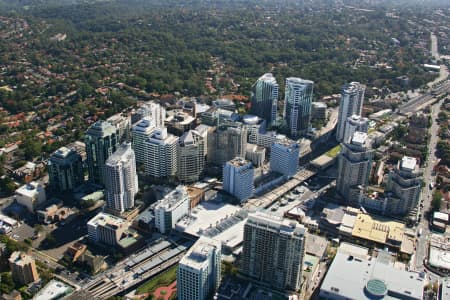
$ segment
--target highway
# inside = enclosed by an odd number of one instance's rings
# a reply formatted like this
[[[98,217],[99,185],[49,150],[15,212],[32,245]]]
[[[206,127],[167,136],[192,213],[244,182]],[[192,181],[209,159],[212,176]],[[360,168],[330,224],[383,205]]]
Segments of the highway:
[[[423,207],[418,211],[423,215],[417,229],[422,228],[422,232],[421,236],[417,238],[416,252],[414,256],[414,269],[418,271],[424,271],[424,260],[427,256],[428,244],[430,232],[429,227],[428,213],[431,211],[431,203],[433,190],[430,190],[429,186],[430,182],[434,182],[435,178],[432,174],[433,168],[437,160],[435,154],[438,137],[437,133],[439,128],[439,126],[436,120],[440,111],[440,107],[444,100],[441,101],[432,106],[432,124],[430,128],[430,138],[428,150],[428,157],[423,170],[423,175],[425,186],[422,190],[421,198]]]

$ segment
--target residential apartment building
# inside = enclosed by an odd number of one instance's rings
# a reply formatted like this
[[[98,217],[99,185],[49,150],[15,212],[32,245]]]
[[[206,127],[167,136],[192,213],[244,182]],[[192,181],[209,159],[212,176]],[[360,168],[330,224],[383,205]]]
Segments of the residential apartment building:
[[[251,162],[239,157],[229,161],[224,165],[223,170],[223,189],[227,192],[234,196],[241,201],[245,201],[252,196],[254,188],[253,184],[254,172],[253,164]]]
[[[168,194],[162,199],[157,202],[154,209],[155,215],[155,226],[161,233],[165,234],[170,232],[174,228],[176,223],[183,217],[189,214],[190,206],[190,200],[188,192],[185,186],[180,185],[174,190]]]
[[[104,185],[105,181],[105,171],[104,169],[105,163],[109,156],[116,151],[119,144],[119,138],[116,127],[105,121],[98,121],[90,126],[86,133],[85,142],[87,158],[87,162],[89,177],[89,181],[95,184]]]
[[[178,264],[177,279],[177,296],[179,300],[205,300],[212,299],[214,292],[219,286],[221,278],[221,242],[202,236],[201,236],[193,246],[188,251]]]
[[[291,140],[287,139],[282,139],[284,140],[279,140],[273,143],[271,147],[270,162],[270,169],[271,171],[279,173],[288,177],[295,175],[298,169],[299,161],[300,149],[299,145],[295,142]]]
[[[355,132],[349,143],[343,143],[338,159],[338,171],[336,189],[345,202],[355,205],[359,204],[359,196],[361,188],[367,185],[368,183],[374,151],[371,148],[370,141],[368,138],[366,133],[360,132]]]
[[[154,178],[166,178],[175,176],[177,169],[177,151],[178,137],[168,133],[166,128],[156,128],[144,143],[145,151],[144,149],[145,157],[144,163],[146,176],[147,175]]]
[[[99,242],[104,244],[113,246],[117,245],[126,229],[127,230],[129,226],[128,222],[124,219],[105,213],[101,212],[94,217],[88,221],[87,225],[88,231],[88,238],[93,242]]]
[[[198,181],[200,177],[204,170],[205,162],[205,142],[204,138],[200,134],[200,133],[194,130],[189,130],[180,137],[178,142],[177,157],[177,177],[181,182],[188,183],[192,183]]]
[[[341,91],[341,97],[339,109],[338,119],[336,133],[336,138],[338,142],[344,142],[345,132],[345,127],[347,118],[354,115],[361,116],[363,104],[364,100],[365,86],[357,82],[351,82],[342,86]]]
[[[52,153],[49,159],[48,164],[49,183],[50,187],[53,191],[62,192],[70,191],[81,184],[84,180],[82,158],[75,150],[64,147],[62,147]]]
[[[222,126],[218,127],[213,131],[208,132],[208,145],[207,150],[208,152],[207,159],[209,163],[221,166],[230,160],[236,157],[244,157],[247,143],[247,129],[239,124],[235,124],[234,126]]]
[[[261,212],[249,213],[248,219],[244,227],[244,236],[243,249],[241,257],[241,273],[245,276],[255,281],[259,284],[263,284],[275,289],[284,291],[289,290],[295,291],[301,288],[306,229],[302,225],[295,221],[289,221],[280,217]]]
[[[386,213],[393,215],[405,215],[418,205],[420,197],[420,193],[422,188],[422,173],[417,162],[416,158],[404,156],[401,161],[399,161],[396,167],[389,174],[386,190],[388,199]]]
[[[22,286],[39,280],[39,275],[37,271],[34,259],[29,255],[23,252],[16,251],[11,254],[9,260],[9,264],[13,280],[18,284]]]
[[[106,206],[107,208],[120,213],[130,209],[134,207],[134,198],[138,190],[138,179],[136,171],[136,166],[135,155],[130,143],[124,143],[119,146],[118,150],[111,155],[106,162],[105,167],[105,174],[107,175],[105,184],[106,200]]]
[[[131,133],[132,137],[132,147],[135,153],[136,162],[144,164],[145,160],[145,141],[148,140],[152,133],[155,128],[154,124],[149,117],[145,117],[139,121],[134,125],[133,125]]]

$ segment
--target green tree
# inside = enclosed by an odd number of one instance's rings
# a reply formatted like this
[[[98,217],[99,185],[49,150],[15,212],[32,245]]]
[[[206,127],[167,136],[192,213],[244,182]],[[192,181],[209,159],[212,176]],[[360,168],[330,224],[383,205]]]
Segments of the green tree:
[[[437,190],[433,195],[433,198],[431,204],[433,210],[435,211],[439,211],[441,206],[443,196],[441,192]]]
[[[9,293],[13,291],[15,287],[14,280],[13,282],[12,276],[10,272],[4,272],[0,274],[1,281],[0,284],[0,291],[3,293]]]

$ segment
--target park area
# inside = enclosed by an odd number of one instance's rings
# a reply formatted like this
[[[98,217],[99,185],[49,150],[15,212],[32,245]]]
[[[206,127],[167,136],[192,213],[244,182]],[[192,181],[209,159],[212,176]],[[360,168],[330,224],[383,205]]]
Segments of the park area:
[[[136,294],[146,296],[146,299],[163,300],[169,300],[176,299],[176,285],[177,265],[175,265],[165,271],[154,277],[142,285],[137,288]]]

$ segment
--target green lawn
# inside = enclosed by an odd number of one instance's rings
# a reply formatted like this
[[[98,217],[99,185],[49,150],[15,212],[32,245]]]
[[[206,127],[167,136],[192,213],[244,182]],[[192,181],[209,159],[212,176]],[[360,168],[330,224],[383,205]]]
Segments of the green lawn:
[[[333,158],[337,156],[339,153],[341,149],[341,147],[342,146],[338,145],[336,146],[325,153],[328,156]]]
[[[157,288],[161,286],[165,286],[169,285],[176,280],[177,270],[177,265],[175,265],[170,268],[162,273],[154,277],[137,288],[137,294],[150,293],[151,293]]]

